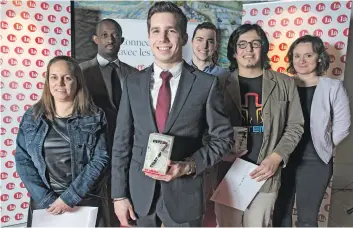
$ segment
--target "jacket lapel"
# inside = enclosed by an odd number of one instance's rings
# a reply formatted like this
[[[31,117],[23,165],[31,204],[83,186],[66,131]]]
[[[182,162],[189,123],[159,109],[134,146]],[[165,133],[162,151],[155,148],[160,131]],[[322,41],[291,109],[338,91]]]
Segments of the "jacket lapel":
[[[241,112],[241,105],[240,94],[240,90],[238,76],[238,72],[236,69],[228,78],[226,82],[226,89],[231,97],[239,112]]]
[[[179,83],[175,98],[173,104],[173,105],[168,117],[163,133],[165,133],[169,131],[176,120],[185,103],[186,99],[187,99],[196,77],[192,72],[196,70],[184,62],[182,72]]]
[[[274,79],[273,76],[270,71],[266,70],[263,71],[263,76],[262,101],[262,109],[263,109],[267,102],[273,90],[277,83]]]

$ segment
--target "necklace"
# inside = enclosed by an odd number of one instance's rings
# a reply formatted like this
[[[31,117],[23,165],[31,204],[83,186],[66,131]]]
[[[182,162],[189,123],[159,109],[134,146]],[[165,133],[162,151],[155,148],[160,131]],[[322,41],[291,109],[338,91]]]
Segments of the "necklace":
[[[72,114],[64,115],[66,116],[61,116],[56,113],[56,115],[55,116],[59,118],[67,118],[72,116]]]

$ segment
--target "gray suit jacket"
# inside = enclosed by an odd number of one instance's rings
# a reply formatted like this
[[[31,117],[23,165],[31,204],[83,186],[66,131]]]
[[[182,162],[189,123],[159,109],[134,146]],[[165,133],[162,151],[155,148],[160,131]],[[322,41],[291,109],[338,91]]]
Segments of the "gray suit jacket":
[[[203,201],[202,172],[216,163],[222,155],[229,153],[234,142],[233,137],[233,132],[230,122],[225,114],[222,95],[219,89],[217,77],[196,70],[188,64],[184,63],[176,96],[165,127],[164,134],[175,136],[171,160],[176,161],[182,161],[188,157],[192,157],[196,162],[196,175],[180,177],[170,182],[161,182],[161,192],[167,209],[172,219],[179,224],[199,218],[203,215]],[[112,198],[127,197],[131,198],[136,212],[141,216],[147,215],[150,210],[154,197],[156,181],[142,172],[149,135],[157,132],[150,92],[150,83],[153,65],[142,71],[129,75],[125,82],[117,123],[114,140],[112,164]],[[207,145],[203,146],[202,137],[207,128],[210,139]]]

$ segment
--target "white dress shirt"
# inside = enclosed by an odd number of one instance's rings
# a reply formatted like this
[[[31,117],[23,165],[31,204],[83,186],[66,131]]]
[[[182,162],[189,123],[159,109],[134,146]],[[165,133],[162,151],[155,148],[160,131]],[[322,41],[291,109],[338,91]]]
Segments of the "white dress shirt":
[[[154,72],[152,72],[150,85],[151,97],[153,105],[154,111],[156,108],[158,95],[160,87],[161,86],[163,81],[159,74],[164,70],[154,63],[153,68],[154,66]],[[175,98],[179,83],[181,74],[182,73],[183,61],[182,61],[172,68],[168,70],[172,75],[173,76],[170,80],[171,96],[171,106],[169,111],[171,110]]]
[[[97,54],[97,60],[100,66],[103,67],[104,67],[110,63],[110,61],[102,57],[101,55]],[[120,67],[120,63],[118,58],[113,61],[117,66],[118,67]]]

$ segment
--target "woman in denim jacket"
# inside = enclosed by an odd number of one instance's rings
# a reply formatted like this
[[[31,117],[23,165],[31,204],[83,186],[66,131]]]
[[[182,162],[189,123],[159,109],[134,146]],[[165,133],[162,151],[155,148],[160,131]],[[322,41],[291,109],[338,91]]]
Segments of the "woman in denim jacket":
[[[273,217],[273,225],[277,227],[292,227],[292,212],[296,195],[297,222],[296,226],[301,227],[303,226],[318,227],[318,215],[321,203],[332,175],[333,169],[333,159],[332,159],[334,148],[349,134],[350,120],[350,110],[348,97],[342,81],[321,76],[325,74],[329,67],[330,59],[326,51],[322,40],[318,37],[307,35],[297,39],[291,46],[287,55],[289,62],[288,72],[294,74],[300,98],[305,121],[304,128],[304,133],[301,140],[296,149],[291,155],[287,167],[282,170],[282,179]]]
[[[17,137],[15,158],[17,171],[30,194],[31,199],[28,226],[31,225],[32,209],[47,209],[48,214],[62,214],[68,211],[74,211],[74,206],[95,206],[99,208],[96,226],[109,226],[109,213],[105,211],[108,207],[106,183],[106,179],[102,178],[107,170],[109,159],[106,146],[106,120],[104,112],[93,104],[86,88],[81,70],[77,62],[72,58],[65,56],[58,56],[50,60],[47,67],[45,83],[42,96],[39,102],[25,112],[22,118]]]

